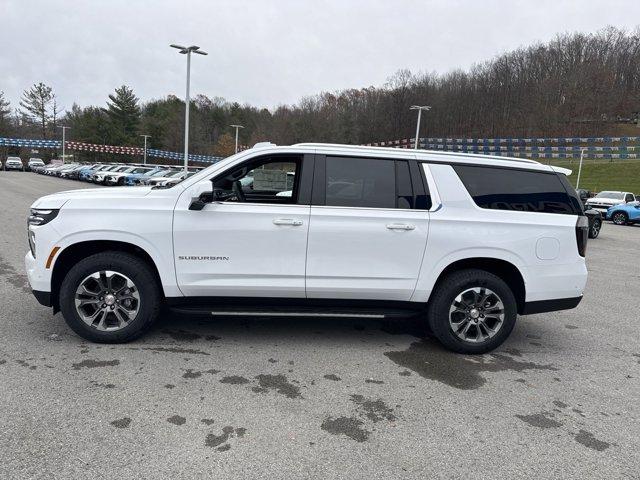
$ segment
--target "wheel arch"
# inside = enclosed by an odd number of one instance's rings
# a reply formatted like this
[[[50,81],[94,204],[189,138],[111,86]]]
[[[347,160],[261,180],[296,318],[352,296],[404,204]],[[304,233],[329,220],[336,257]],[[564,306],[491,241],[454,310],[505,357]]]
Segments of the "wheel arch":
[[[51,280],[51,300],[54,312],[58,312],[60,308],[59,301],[60,286],[66,275],[77,262],[91,255],[107,251],[115,251],[129,253],[143,260],[150,265],[156,277],[161,292],[164,297],[164,292],[163,283],[159,271],[155,262],[149,253],[139,246],[125,241],[115,240],[88,240],[78,242],[70,245],[65,248],[59,253],[53,266]]]
[[[526,293],[526,288],[524,278],[519,268],[512,263],[506,260],[490,257],[471,257],[457,260],[447,265],[439,274],[434,284],[434,288],[448,275],[456,271],[468,269],[476,269],[486,271],[495,275],[502,279],[512,290],[516,299],[519,315],[523,310],[525,305]]]

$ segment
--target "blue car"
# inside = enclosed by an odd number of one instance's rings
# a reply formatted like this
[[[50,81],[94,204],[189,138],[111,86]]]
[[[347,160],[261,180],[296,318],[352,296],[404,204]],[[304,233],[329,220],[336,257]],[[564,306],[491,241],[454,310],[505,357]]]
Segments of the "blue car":
[[[640,200],[635,202],[631,202],[624,204],[615,205],[609,208],[606,213],[606,219],[613,221],[614,224],[619,225],[625,225],[640,222]]]

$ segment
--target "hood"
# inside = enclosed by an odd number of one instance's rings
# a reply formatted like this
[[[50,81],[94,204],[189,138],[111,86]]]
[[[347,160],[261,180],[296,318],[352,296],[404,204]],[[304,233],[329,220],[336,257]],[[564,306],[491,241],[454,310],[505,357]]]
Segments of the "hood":
[[[594,197],[592,198],[587,199],[586,204],[594,204],[611,205],[615,205],[623,203],[626,203],[622,200],[603,197],[597,198]]]
[[[117,198],[139,198],[148,195],[151,191],[151,187],[115,187],[111,188],[101,188],[74,190],[60,192],[42,197],[36,200],[31,206],[31,208],[41,208],[60,209],[68,200],[81,200],[84,198],[95,200],[96,199],[103,199],[107,200]]]

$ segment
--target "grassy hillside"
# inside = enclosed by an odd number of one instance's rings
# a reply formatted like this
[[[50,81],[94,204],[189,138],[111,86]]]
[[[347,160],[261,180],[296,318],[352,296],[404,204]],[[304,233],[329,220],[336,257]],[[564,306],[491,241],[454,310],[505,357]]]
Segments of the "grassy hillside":
[[[580,182],[580,188],[585,188],[592,191],[611,190],[629,191],[640,196],[640,160],[623,160],[614,162],[602,161],[593,164],[593,160],[587,160],[583,164]],[[573,169],[573,172],[569,179],[572,185],[576,185],[578,166],[577,162],[570,163],[566,161],[551,160],[552,165]]]

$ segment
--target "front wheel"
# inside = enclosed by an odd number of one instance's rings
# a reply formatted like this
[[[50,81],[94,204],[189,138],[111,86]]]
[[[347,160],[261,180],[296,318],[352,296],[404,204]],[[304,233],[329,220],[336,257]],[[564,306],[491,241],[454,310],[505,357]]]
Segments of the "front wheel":
[[[433,333],[446,348],[455,352],[469,354],[485,353],[496,348],[506,340],[514,327],[517,315],[517,304],[513,293],[504,281],[495,275],[482,270],[469,269],[452,273],[443,279],[433,292],[428,311],[428,322]]]
[[[614,224],[619,225],[626,225],[628,221],[628,218],[625,212],[617,212],[612,215],[612,220]]]
[[[65,277],[60,288],[60,308],[67,323],[72,330],[85,339],[100,343],[121,343],[130,341],[140,336],[151,326],[158,316],[161,304],[161,292],[155,273],[145,261],[133,255],[122,252],[111,251],[92,255],[78,262]]]

